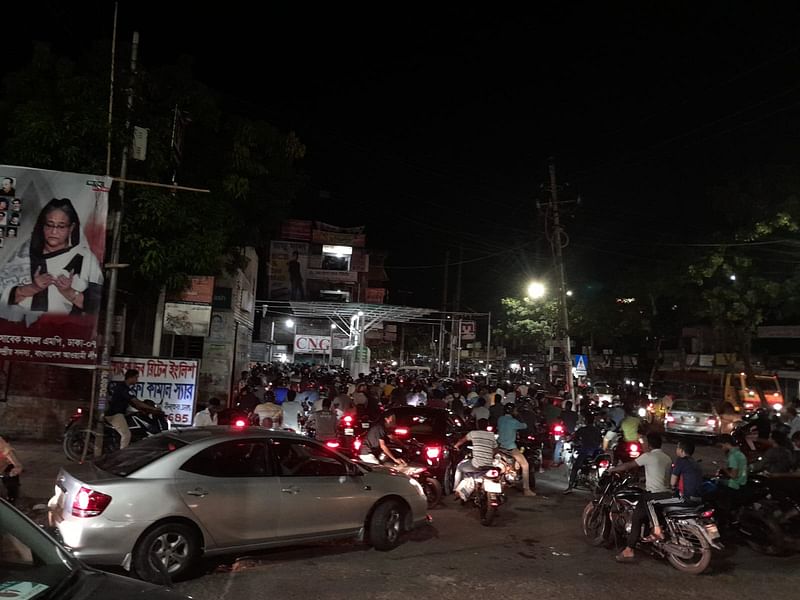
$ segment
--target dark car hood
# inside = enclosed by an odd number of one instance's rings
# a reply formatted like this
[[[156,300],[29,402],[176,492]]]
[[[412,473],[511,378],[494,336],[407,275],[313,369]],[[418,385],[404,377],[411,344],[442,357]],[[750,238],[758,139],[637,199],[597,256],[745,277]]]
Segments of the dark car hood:
[[[117,600],[140,600],[146,598],[150,600],[186,600],[191,598],[168,588],[155,585],[138,580],[86,568],[79,582],[71,591],[70,600],[106,600],[110,598]]]

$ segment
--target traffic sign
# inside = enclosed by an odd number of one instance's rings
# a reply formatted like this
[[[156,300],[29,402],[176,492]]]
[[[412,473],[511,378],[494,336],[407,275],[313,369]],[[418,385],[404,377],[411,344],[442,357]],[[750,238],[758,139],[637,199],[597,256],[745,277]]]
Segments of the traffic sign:
[[[575,375],[583,377],[587,375],[588,359],[586,355],[578,354],[573,356],[574,360]]]

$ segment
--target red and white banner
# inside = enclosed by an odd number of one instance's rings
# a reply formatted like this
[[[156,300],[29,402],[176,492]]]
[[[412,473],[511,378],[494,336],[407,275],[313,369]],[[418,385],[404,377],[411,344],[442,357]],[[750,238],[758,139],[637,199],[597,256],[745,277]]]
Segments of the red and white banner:
[[[330,336],[310,335],[295,335],[294,340],[294,354],[324,354],[330,352],[330,348],[331,340]]]

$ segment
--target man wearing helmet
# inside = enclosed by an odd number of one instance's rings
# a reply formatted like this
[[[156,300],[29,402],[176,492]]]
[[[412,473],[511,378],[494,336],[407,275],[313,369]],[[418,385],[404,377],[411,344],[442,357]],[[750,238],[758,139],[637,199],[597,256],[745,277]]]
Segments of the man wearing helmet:
[[[506,404],[504,407],[504,415],[498,419],[497,425],[498,437],[498,444],[500,448],[510,452],[520,466],[522,471],[523,489],[524,496],[534,496],[537,494],[530,487],[530,475],[529,464],[523,453],[518,449],[516,443],[517,431],[527,429],[527,425],[515,417],[515,404]]]

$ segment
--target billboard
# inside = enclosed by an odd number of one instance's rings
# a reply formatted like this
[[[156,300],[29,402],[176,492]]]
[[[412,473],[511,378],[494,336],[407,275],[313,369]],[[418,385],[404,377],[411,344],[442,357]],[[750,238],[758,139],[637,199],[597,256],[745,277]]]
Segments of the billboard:
[[[301,301],[306,299],[305,284],[308,256],[308,244],[299,242],[277,241],[272,241],[270,246],[269,281],[269,300],[296,300]]]
[[[208,335],[212,312],[212,305],[166,302],[164,308],[163,332],[175,335],[203,337]]]
[[[111,179],[107,177],[0,165],[0,358],[16,361],[33,361],[76,366],[91,366],[97,362],[97,321],[103,293],[103,275],[108,197]]]
[[[460,321],[460,339],[463,341],[468,341],[475,340],[476,336],[476,326],[475,321]]]
[[[196,379],[198,372],[198,360],[150,358],[111,357],[111,380],[109,393],[113,393],[114,383],[123,381],[125,371],[129,369],[139,370],[139,382],[133,387],[139,400],[150,400],[164,411],[170,421],[175,424],[187,426],[192,425],[196,398]]]
[[[185,289],[178,293],[171,295],[169,300],[177,302],[181,302],[207,304],[211,304],[215,293],[215,278],[212,276],[191,276]]]
[[[294,354],[326,354],[330,352],[331,340],[331,336],[309,335],[298,335],[294,335]]]

